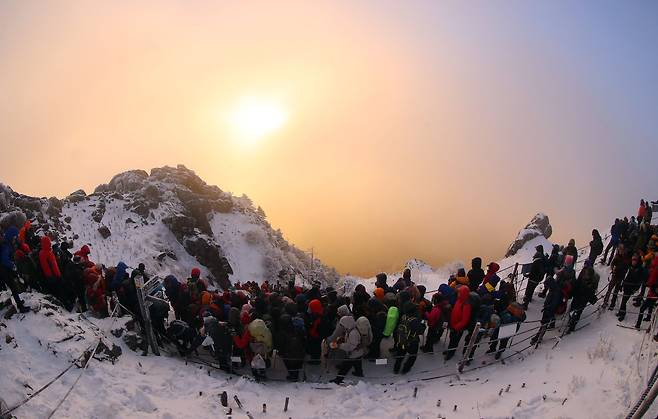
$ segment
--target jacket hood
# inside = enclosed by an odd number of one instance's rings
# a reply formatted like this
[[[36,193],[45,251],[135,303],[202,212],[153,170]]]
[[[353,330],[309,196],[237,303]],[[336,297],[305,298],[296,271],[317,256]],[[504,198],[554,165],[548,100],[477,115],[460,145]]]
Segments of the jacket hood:
[[[488,272],[495,273],[499,271],[500,270],[500,266],[497,263],[493,262],[488,265]]]
[[[479,257],[477,257],[472,259],[472,268],[475,269],[481,269],[482,263],[482,259]]]
[[[40,241],[41,243],[41,249],[47,251],[52,250],[52,244],[50,238],[47,236],[42,236]]]
[[[463,286],[458,289],[458,301],[465,302],[468,300],[470,292],[469,288],[465,286]]]
[[[367,332],[371,331],[371,326],[369,321],[367,317],[363,316],[359,317],[356,321],[356,327],[359,332],[363,335],[369,333]]]
[[[338,317],[349,316],[351,313],[347,305],[342,305],[337,310]]]
[[[339,324],[341,326],[347,331],[354,329],[356,325],[356,323],[353,317],[349,315],[345,316],[344,316],[340,319]]]
[[[178,288],[180,285],[180,283],[174,275],[167,275],[164,280],[164,284],[165,288],[169,289],[174,288]]]
[[[323,314],[323,308],[320,300],[314,299],[309,304],[308,308],[311,313],[320,316]]]
[[[83,245],[79,252],[81,256],[88,256],[90,253],[90,249],[88,245]]]
[[[10,243],[18,236],[19,231],[15,226],[11,226],[5,231],[4,238],[5,242]]]

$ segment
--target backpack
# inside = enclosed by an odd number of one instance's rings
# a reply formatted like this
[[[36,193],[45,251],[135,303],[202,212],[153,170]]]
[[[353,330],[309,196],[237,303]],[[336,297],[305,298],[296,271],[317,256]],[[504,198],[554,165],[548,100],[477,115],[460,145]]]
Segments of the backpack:
[[[383,334],[385,337],[389,337],[394,331],[398,322],[399,316],[399,309],[394,306],[389,308],[387,315],[386,322]]]
[[[369,321],[366,317],[360,317],[356,323],[356,327],[360,334],[361,338],[361,342],[360,346],[364,348],[368,348],[371,344],[373,340],[373,335],[371,325]],[[362,318],[366,320],[361,321]]]
[[[297,334],[298,333],[305,336],[306,333],[305,323],[304,321],[301,317],[297,316],[296,316],[291,319],[292,321],[293,328]]]
[[[187,285],[187,289],[191,299],[191,301],[195,302],[201,300],[201,293],[202,291],[198,284],[198,280],[188,280]]]
[[[481,304],[481,299],[480,295],[476,292],[470,292],[468,301],[471,306],[472,313],[470,317],[474,319],[477,318]]]
[[[397,340],[399,348],[405,349],[412,339],[411,335],[412,333],[410,325],[412,319],[408,315],[403,315],[400,321],[396,330]]]

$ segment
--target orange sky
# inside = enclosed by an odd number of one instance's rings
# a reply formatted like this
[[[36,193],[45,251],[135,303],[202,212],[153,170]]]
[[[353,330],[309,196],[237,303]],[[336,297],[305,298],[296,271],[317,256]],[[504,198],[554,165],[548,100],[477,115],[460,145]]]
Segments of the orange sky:
[[[397,3],[309,2],[243,2],[231,5],[221,2],[28,2],[3,2],[0,24],[0,132],[4,147],[0,156],[0,180],[25,194],[63,196],[80,187],[89,192],[119,171],[184,163],[209,183],[238,194],[245,193],[264,208],[273,226],[301,248],[315,247],[316,254],[343,272],[364,274],[397,269],[411,256],[437,263],[474,257],[499,258],[516,233],[539,210],[550,215],[558,239],[565,241],[572,235],[583,242],[592,226],[606,225],[617,209],[601,211],[610,199],[600,188],[610,177],[608,168],[597,161],[613,158],[624,144],[619,139],[641,135],[620,124],[563,53],[528,37],[528,27],[516,18],[465,13],[453,4],[437,15],[400,8]],[[247,146],[226,125],[225,116],[245,94],[282,103],[289,116],[283,129]],[[578,143],[582,138],[596,138],[601,147]],[[622,208],[633,208],[640,196],[635,193]]]

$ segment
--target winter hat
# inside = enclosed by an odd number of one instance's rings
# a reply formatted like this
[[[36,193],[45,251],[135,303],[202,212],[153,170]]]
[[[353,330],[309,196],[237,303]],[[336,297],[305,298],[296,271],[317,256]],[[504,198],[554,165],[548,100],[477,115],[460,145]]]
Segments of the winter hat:
[[[199,268],[196,268],[196,267],[192,269],[191,273],[191,277],[194,278],[199,278],[201,273]]]
[[[537,245],[535,249],[536,249],[537,252],[541,252],[542,254],[544,252],[543,245],[539,244],[541,245]]]
[[[375,288],[374,293],[375,296],[379,301],[383,301],[384,300],[385,292],[383,288]]]
[[[463,277],[466,276],[465,269],[463,268],[459,268],[457,272],[457,276],[459,277]]]
[[[564,265],[567,266],[571,267],[572,266],[574,262],[574,259],[573,255],[566,255],[564,259]]]
[[[376,275],[376,279],[378,283],[386,283],[387,279],[387,275],[384,273],[380,273]]]

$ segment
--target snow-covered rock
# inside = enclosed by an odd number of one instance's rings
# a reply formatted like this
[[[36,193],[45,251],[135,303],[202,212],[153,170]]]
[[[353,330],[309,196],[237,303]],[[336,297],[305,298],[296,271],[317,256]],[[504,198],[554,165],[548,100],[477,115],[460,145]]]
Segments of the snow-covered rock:
[[[505,257],[509,257],[512,256],[528,242],[536,237],[541,236],[547,239],[552,235],[552,228],[550,224],[548,216],[542,213],[537,213],[532,219],[526,226],[526,227],[519,232],[516,239],[509,247],[506,253]]]

